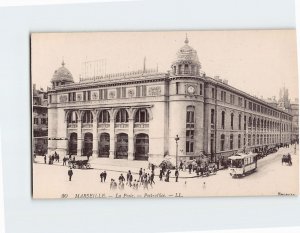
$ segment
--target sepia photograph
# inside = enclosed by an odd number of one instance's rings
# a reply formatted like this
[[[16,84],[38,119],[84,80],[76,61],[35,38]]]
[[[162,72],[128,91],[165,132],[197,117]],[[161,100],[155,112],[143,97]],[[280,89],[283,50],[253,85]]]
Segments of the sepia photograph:
[[[299,192],[299,111],[296,30],[225,30],[221,31],[172,31],[32,33],[30,48],[32,140],[32,198],[37,199],[157,198],[224,196],[297,196]]]

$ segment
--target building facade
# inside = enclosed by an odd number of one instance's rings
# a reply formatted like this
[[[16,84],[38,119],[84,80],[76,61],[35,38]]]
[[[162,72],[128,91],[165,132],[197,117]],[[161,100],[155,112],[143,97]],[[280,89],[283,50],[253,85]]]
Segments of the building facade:
[[[209,77],[203,72],[196,52],[189,44],[187,37],[182,47],[178,50],[176,58],[170,65],[172,69],[166,73],[144,69],[139,71],[81,78],[79,82],[75,84],[71,73],[65,66],[64,61],[60,68],[56,70],[51,81],[53,87],[48,90],[48,116],[49,122],[48,135],[49,139],[48,152],[56,151],[63,155],[69,154],[78,155],[91,155],[95,157],[107,157],[111,159],[146,160],[153,158],[162,158],[167,155],[190,159],[205,154],[213,161],[232,155],[233,153],[246,147],[255,150],[291,142],[292,117],[289,113],[229,85],[227,81],[216,77]],[[175,138],[178,134],[179,139],[177,148]]]
[[[48,141],[48,111],[47,107],[48,103],[47,98],[47,92],[41,89],[37,91],[35,83],[34,85],[33,83],[32,100],[32,109],[33,141],[32,146],[33,146],[32,150],[35,154],[39,154],[41,155],[47,153]]]

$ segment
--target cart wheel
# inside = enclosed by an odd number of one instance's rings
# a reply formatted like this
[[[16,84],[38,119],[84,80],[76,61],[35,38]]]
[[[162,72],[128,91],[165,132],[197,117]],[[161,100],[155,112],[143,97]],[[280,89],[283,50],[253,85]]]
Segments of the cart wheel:
[[[90,168],[90,164],[88,164],[90,163],[86,164],[86,168],[89,169]]]

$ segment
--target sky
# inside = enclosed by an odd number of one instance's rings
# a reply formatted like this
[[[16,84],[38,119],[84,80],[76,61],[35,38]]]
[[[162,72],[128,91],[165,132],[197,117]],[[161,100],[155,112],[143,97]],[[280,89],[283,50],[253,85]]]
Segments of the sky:
[[[106,73],[114,73],[138,70],[143,68],[144,59],[146,56],[146,68],[157,68],[161,72],[167,72],[176,57],[176,52],[183,46],[186,34],[189,40],[189,45],[197,51],[202,70],[210,77],[218,76],[222,79],[227,79],[230,85],[258,97],[278,97],[280,88],[284,86],[289,89],[290,99],[298,97],[297,63],[296,48],[296,34],[294,30],[246,30],[242,31],[187,31],[131,32],[51,33],[34,33],[31,37],[31,50],[32,82],[45,89],[51,85],[50,81],[55,70],[61,66],[63,59],[65,63],[65,67],[69,69],[73,76],[75,82],[79,81],[80,74],[84,75],[82,64],[87,61],[101,60],[106,62]]]

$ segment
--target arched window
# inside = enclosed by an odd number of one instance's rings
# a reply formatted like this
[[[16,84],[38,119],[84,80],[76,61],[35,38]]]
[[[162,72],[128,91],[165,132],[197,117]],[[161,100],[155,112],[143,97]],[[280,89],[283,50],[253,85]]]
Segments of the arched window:
[[[232,151],[233,147],[233,134],[231,134],[230,137],[230,148]]]
[[[93,115],[91,111],[85,111],[82,118],[82,122],[85,123],[92,123],[93,121]]]
[[[220,147],[220,151],[224,151],[225,140],[225,136],[223,133],[221,136],[220,144],[221,143]]]
[[[234,115],[235,114],[231,113],[231,128],[233,131],[234,119]]]
[[[128,122],[128,111],[127,113],[126,109],[120,109],[117,114],[116,118],[116,122],[119,123],[124,123]]]
[[[221,115],[222,113],[221,118],[221,126],[223,130],[225,127],[225,111],[222,111]]]
[[[77,115],[75,111],[72,111],[68,113],[68,115],[67,122],[70,123],[77,123],[78,121]]]
[[[109,110],[102,110],[99,115],[99,123],[109,123],[110,121],[110,115],[108,111]]]
[[[149,122],[149,115],[147,110],[145,109],[138,109],[135,115],[135,122],[142,123]]]

